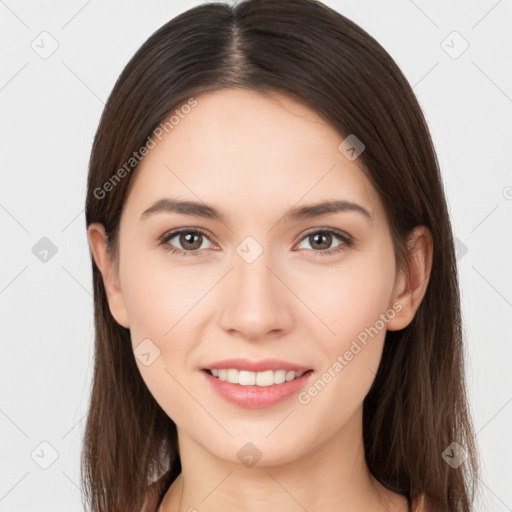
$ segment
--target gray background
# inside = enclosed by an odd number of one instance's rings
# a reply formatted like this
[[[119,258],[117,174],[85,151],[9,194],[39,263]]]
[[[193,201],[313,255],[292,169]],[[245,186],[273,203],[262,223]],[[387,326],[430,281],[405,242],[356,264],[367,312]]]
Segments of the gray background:
[[[0,77],[1,153],[0,223],[2,244],[0,272],[1,343],[0,372],[0,511],[82,511],[79,487],[79,453],[91,377],[93,328],[90,261],[86,236],[84,210],[86,174],[91,145],[104,103],[124,65],[151,33],[179,13],[199,3],[194,1],[82,1],[24,2],[9,0],[0,2],[1,73]],[[512,140],[512,2],[508,0],[456,1],[394,0],[389,2],[340,0],[325,2],[363,27],[390,52],[412,85],[427,118],[438,153],[457,242],[467,347],[469,394],[482,461],[481,495],[476,510],[497,512],[512,510],[511,431],[512,420],[511,349],[512,276],[511,253],[512,173],[510,148]]]

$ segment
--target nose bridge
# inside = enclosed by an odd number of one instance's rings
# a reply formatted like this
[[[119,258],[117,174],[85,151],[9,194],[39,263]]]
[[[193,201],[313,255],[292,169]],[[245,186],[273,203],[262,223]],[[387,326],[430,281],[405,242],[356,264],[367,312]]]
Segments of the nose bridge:
[[[290,298],[283,283],[274,275],[276,264],[272,257],[272,251],[266,249],[254,239],[247,237],[236,249],[237,254],[234,255],[234,267],[229,276],[227,289],[221,300],[221,324],[224,329],[230,331],[236,330],[248,338],[261,338],[271,331],[288,329],[291,318],[291,313],[288,302]]]

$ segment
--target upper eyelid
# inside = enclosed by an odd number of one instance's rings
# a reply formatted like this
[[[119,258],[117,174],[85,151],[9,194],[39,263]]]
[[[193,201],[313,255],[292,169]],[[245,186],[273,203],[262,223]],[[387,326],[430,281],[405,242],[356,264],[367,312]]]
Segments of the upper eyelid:
[[[169,240],[173,238],[182,233],[192,232],[196,232],[200,233],[206,237],[212,242],[215,240],[211,240],[212,236],[206,231],[201,228],[191,227],[186,227],[182,228],[177,228],[169,231],[163,234],[159,239],[161,241]]]
[[[342,230],[334,228],[322,227],[318,228],[313,228],[307,231],[306,233],[302,234],[300,240],[311,234],[319,232],[326,232],[333,233],[338,236],[350,239],[354,238],[350,235],[351,234],[345,232]]]

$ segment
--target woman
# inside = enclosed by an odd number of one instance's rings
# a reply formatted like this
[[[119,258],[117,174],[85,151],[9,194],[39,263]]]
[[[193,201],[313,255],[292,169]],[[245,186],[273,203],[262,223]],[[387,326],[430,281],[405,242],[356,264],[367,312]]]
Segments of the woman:
[[[93,264],[96,339],[93,387],[83,447],[83,483],[87,504],[95,511],[261,510],[472,511],[477,459],[465,391],[458,281],[452,234],[438,164],[425,120],[412,90],[393,60],[370,35],[341,15],[314,0],[246,0],[235,6],[207,3],[177,16],[150,37],[127,65],[108,100],[93,145],[88,183],[86,220]]]

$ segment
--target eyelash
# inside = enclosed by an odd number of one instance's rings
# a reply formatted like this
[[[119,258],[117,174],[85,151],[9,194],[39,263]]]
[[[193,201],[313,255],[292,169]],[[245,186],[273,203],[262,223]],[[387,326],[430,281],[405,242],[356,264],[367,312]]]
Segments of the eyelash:
[[[333,235],[343,241],[339,245],[332,249],[317,251],[310,249],[315,253],[322,256],[326,256],[335,254],[353,246],[354,244],[354,238],[345,233],[331,228],[327,229],[318,229],[308,232],[300,239],[299,243],[305,239],[315,234],[328,234]],[[164,234],[160,239],[160,243],[164,248],[167,251],[174,254],[180,254],[185,257],[190,256],[199,256],[202,251],[198,249],[191,251],[185,251],[172,246],[168,243],[170,240],[183,233],[187,233],[200,234],[204,236],[209,240],[207,233],[201,229],[197,228],[182,228]]]

